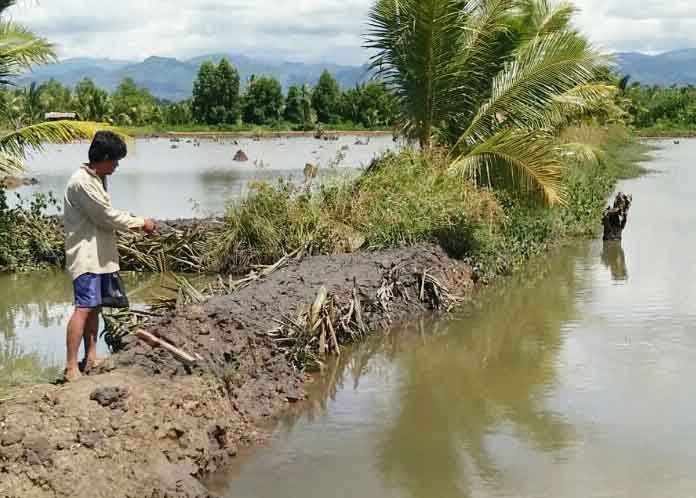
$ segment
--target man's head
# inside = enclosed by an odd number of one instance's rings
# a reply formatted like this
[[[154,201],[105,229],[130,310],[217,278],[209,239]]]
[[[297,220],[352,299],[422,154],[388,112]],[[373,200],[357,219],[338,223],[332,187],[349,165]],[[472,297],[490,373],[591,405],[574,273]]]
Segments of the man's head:
[[[95,136],[89,150],[89,165],[98,175],[103,177],[113,174],[119,164],[120,160],[126,157],[127,153],[127,147],[124,141],[119,136],[112,132],[108,131],[99,131]]]

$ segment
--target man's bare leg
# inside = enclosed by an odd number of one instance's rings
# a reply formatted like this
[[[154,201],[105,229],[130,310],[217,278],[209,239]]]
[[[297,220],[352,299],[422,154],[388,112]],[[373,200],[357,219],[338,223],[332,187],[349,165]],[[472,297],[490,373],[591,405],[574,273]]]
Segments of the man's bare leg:
[[[89,315],[85,326],[84,341],[85,358],[84,361],[84,370],[87,371],[98,365],[97,351],[98,337],[98,333],[100,309],[94,309]]]
[[[80,375],[78,359],[79,348],[84,336],[87,341],[88,323],[95,321],[91,316],[96,316],[98,321],[99,310],[80,308],[76,308],[68,324],[66,346],[67,344],[67,362],[65,374],[66,380],[71,381],[78,379]]]

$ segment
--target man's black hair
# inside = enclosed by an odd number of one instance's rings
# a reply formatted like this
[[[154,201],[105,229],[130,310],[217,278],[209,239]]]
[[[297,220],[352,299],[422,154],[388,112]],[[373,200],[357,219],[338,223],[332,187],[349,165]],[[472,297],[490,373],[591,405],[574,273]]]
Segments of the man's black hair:
[[[92,164],[107,160],[120,160],[126,157],[127,153],[127,146],[123,139],[111,131],[100,131],[96,133],[89,150],[89,162]]]

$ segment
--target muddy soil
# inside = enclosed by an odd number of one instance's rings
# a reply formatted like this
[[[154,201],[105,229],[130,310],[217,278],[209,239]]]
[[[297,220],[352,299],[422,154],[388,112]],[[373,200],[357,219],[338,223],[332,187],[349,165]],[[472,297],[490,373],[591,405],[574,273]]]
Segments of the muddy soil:
[[[374,253],[313,257],[294,263],[232,295],[212,298],[201,305],[188,307],[150,324],[148,331],[201,359],[193,366],[183,364],[166,351],[154,349],[131,336],[125,340],[123,350],[112,357],[107,367],[68,386],[39,386],[21,393],[19,398],[0,404],[0,497],[44,498],[63,497],[156,498],[167,497],[188,498],[212,496],[198,479],[227,465],[241,447],[262,443],[267,434],[259,428],[266,427],[291,404],[304,400],[303,385],[312,379],[297,370],[266,333],[275,328],[277,317],[296,314],[299,308],[311,303],[322,285],[339,300],[348,299],[356,282],[365,304],[365,320],[373,332],[431,311],[429,303],[395,296],[387,307],[374,305],[384,275],[395,274],[410,296],[419,296],[420,286],[419,272],[426,270],[455,292],[463,295],[474,287],[469,266],[449,258],[438,246],[423,246],[415,248]]]

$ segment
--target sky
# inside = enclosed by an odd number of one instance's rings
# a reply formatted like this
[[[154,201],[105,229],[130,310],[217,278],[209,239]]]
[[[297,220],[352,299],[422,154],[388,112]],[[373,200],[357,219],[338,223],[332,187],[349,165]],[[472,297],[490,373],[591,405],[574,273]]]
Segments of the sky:
[[[366,17],[373,0],[60,0],[18,0],[18,4],[9,11],[13,18],[56,43],[61,57],[96,57],[130,60],[140,60],[153,55],[183,59],[209,53],[221,52],[242,54],[257,58],[280,59],[304,62],[351,64],[363,64],[369,54],[362,48]],[[689,0],[576,0],[575,4],[581,9],[576,22],[596,45],[609,52],[628,51],[655,53],[676,49],[696,47],[696,2]]]

